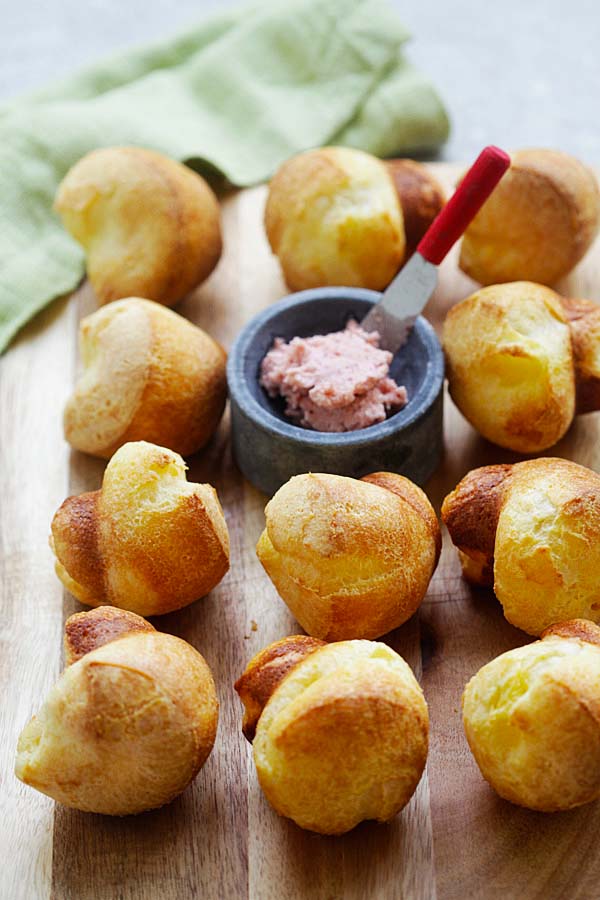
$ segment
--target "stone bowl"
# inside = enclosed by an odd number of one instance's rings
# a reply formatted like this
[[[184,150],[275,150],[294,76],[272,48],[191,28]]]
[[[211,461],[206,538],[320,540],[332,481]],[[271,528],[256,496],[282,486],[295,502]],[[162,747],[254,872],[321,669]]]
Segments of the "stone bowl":
[[[400,384],[406,386],[409,400],[406,406],[380,423],[353,432],[323,433],[294,424],[284,414],[284,400],[270,398],[258,382],[260,363],[278,336],[287,340],[342,330],[350,318],[360,321],[381,296],[378,292],[355,288],[331,287],[308,290],[289,295],[254,317],[240,333],[229,354],[227,370],[230,399],[233,454],[241,473],[259,490],[270,496],[293,475],[308,472],[322,472],[357,477],[376,471],[390,471],[402,474],[422,486],[439,464],[443,443],[442,427],[444,364],[443,352],[432,326],[420,316],[407,342],[394,357],[389,374]]]

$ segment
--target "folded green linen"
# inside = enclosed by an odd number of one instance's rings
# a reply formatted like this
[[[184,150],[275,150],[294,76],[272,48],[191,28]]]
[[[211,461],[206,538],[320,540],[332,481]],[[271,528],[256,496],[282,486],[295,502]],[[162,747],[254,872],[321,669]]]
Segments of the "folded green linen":
[[[84,153],[101,146],[138,144],[187,162],[200,171],[219,171],[234,185],[246,186],[267,179],[284,159],[303,149],[324,144],[347,144],[384,156],[435,148],[447,138],[448,120],[442,104],[428,80],[402,59],[401,48],[409,35],[384,0],[294,0],[284,3],[260,3],[230,10],[171,40],[146,49],[124,53],[54,87],[0,107],[0,353],[20,328],[51,300],[75,288],[84,273],[83,251],[63,229],[52,207],[55,190],[66,172]]]

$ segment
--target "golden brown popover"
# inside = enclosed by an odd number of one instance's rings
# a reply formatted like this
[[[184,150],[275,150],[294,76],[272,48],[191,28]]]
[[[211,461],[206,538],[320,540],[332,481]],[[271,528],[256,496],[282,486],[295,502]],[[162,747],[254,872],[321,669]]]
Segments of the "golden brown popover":
[[[265,213],[265,226],[271,249],[278,256],[286,283],[292,291],[328,285],[354,286],[380,290],[386,287],[399,269],[405,253],[405,238],[401,206],[391,177],[383,162],[359,150],[340,147],[327,147],[297,154],[282,165],[270,183]]]
[[[584,618],[598,623],[600,618],[600,475],[585,467],[563,459],[541,458],[510,465],[487,466],[470,471],[445,499],[442,508],[442,517],[459,552],[465,576],[476,585],[492,585],[508,621],[532,635],[539,635],[552,624],[569,619]]]
[[[229,568],[229,539],[227,527],[216,492],[211,485],[188,483],[185,475],[186,467],[180,456],[167,449],[144,442],[126,443],[111,459],[105,471],[101,490],[70,497],[59,508],[52,522],[51,546],[56,558],[56,573],[68,590],[83,603],[92,606],[108,604],[147,616],[167,613],[187,605],[208,593],[223,577]]]
[[[85,811],[115,815],[127,815],[162,806],[183,791],[196,776],[213,748],[217,728],[218,705],[213,678],[205,660],[191,645],[177,637],[159,632],[138,616],[106,606],[70,617],[66,624],[67,666],[40,709],[19,736],[15,772],[20,780],[69,807]]]
[[[494,285],[480,290],[451,308],[444,323],[442,341],[446,358],[448,383],[451,397],[465,417],[487,439],[501,446],[521,452],[538,452],[555,444],[569,428],[575,412],[575,371],[569,323],[559,296],[547,287],[527,282],[517,282],[509,284]]]
[[[202,177],[187,167],[159,153],[137,147],[109,147],[92,151],[79,160],[68,172],[58,189],[54,205],[65,227],[86,251],[88,276],[100,304],[132,296],[144,297],[171,306],[206,279],[218,262],[222,248],[219,205],[213,191]]]
[[[515,804],[546,812],[570,809],[600,798],[600,628],[587,620],[573,620],[553,626],[542,634],[542,640],[504,653],[481,668],[466,686],[463,696],[463,723],[470,748],[484,777],[499,795]]]
[[[129,298],[109,304],[83,320],[80,325],[80,349],[83,371],[65,408],[64,429],[66,440],[76,449],[108,459],[120,446],[131,441],[144,440],[166,447],[185,456],[193,453],[205,446],[216,429],[224,409],[227,392],[225,351],[205,332],[174,312],[156,303],[141,298]]]
[[[399,626],[413,614],[423,600],[438,559],[441,543],[439,526],[432,507],[423,491],[405,477],[392,473],[375,473],[360,480],[329,474],[306,474],[295,476],[279,489],[266,506],[266,527],[257,544],[258,557],[282,598],[303,628],[312,636],[331,641],[359,638],[375,638]]]
[[[460,252],[460,266],[465,273],[484,285],[522,280],[527,280],[552,285],[569,273],[586,252],[596,236],[600,222],[600,194],[597,180],[593,172],[577,159],[565,153],[546,149],[524,149],[511,154],[511,166],[465,232]]]
[[[324,834],[343,834],[367,818],[387,822],[409,801],[419,782],[426,762],[428,746],[428,709],[420,687],[407,663],[386,644],[361,640],[327,644],[298,634],[270,645],[252,659],[235,686],[246,708],[243,731],[253,743],[253,753],[260,785],[272,806],[280,814],[293,819],[300,827]]]

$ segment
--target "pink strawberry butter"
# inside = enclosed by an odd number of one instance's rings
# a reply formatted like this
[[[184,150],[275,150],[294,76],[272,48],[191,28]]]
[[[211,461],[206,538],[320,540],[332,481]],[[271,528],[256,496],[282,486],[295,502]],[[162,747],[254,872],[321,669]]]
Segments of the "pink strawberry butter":
[[[325,432],[340,432],[358,430],[383,421],[389,413],[398,412],[407,402],[406,388],[399,385],[388,375],[393,354],[379,348],[379,333],[364,331],[354,320],[350,320],[343,331],[303,338],[297,337],[288,342],[278,337],[261,363],[260,383],[271,397],[282,396],[286,402],[285,414],[301,426]]]

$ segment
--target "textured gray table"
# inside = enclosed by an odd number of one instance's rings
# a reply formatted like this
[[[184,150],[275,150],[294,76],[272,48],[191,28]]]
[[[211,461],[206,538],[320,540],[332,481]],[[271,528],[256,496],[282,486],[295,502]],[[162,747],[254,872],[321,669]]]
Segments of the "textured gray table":
[[[507,0],[495,4],[485,0],[415,0],[411,3],[391,0],[415,37],[408,49],[409,57],[431,76],[442,93],[452,117],[453,133],[440,158],[468,161],[484,143],[494,142],[507,147],[548,146],[567,150],[592,163],[600,163],[600,126],[597,113],[600,90],[600,7],[597,0]],[[227,5],[216,0],[180,0],[175,4],[157,0],[54,0],[46,4],[33,0],[0,0],[0,98],[15,96],[68,73],[118,49],[174,33],[207,12]]]

